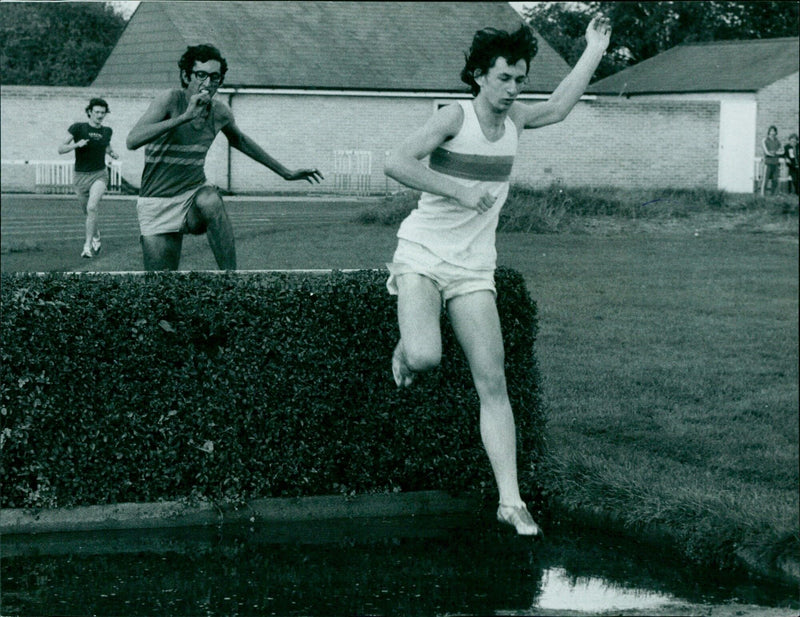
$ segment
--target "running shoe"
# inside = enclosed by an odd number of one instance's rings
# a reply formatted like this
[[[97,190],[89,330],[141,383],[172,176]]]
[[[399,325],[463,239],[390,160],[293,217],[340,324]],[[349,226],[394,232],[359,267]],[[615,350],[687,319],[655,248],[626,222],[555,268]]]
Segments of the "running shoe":
[[[520,506],[508,506],[500,504],[497,511],[497,518],[499,522],[505,523],[514,527],[519,535],[528,536],[532,536],[537,539],[543,537],[543,533],[540,528],[535,522],[524,504]]]
[[[404,364],[401,360],[399,353],[399,342],[393,353],[392,360],[392,371],[394,380],[398,388],[410,386],[414,378],[414,374],[406,370],[404,372]]]
[[[99,237],[96,237],[92,239],[91,244],[91,248],[92,252],[96,255],[100,253],[102,249],[102,245]]]
[[[93,253],[90,247],[85,246],[82,251],[81,256],[83,258],[89,258],[89,259],[93,257]]]

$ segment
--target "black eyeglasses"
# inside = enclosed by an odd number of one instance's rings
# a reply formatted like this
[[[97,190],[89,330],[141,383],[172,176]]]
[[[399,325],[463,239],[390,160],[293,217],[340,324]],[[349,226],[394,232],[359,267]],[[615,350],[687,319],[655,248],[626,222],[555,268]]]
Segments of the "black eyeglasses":
[[[204,80],[209,79],[211,84],[218,84],[221,82],[222,78],[221,74],[216,72],[210,73],[203,71],[192,71],[192,75],[193,75],[201,82],[206,81]]]

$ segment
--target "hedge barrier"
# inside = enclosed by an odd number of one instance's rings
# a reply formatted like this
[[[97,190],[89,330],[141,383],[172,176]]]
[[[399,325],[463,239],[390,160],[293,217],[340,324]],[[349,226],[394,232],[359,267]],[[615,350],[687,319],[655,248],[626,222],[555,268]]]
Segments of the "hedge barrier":
[[[443,359],[439,369],[419,377],[411,388],[398,390],[391,376],[390,357],[397,340],[396,300],[386,292],[384,270],[346,272],[2,274],[2,343],[0,421],[2,508],[45,508],[183,499],[242,502],[256,498],[433,490],[497,494],[479,433],[478,401],[464,357],[443,312]],[[537,328],[536,309],[518,272],[500,267],[496,279],[506,355],[507,380],[517,422],[521,489],[526,495],[538,491],[533,474],[542,454],[544,425],[534,347]]]

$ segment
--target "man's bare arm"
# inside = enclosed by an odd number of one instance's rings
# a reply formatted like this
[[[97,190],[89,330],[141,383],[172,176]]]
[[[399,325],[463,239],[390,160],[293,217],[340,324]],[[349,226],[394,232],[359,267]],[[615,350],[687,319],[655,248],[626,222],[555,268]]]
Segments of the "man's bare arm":
[[[586,31],[587,46],[574,68],[562,81],[546,102],[531,105],[516,103],[512,109],[511,116],[517,125],[526,128],[535,128],[563,121],[568,115],[583,94],[609,44],[611,28],[607,19],[597,16],[591,20]]]
[[[304,169],[292,170],[286,167],[260,147],[254,140],[242,132],[236,124],[231,115],[221,130],[227,138],[231,147],[235,148],[252,159],[258,162],[288,181],[305,179],[310,183],[319,183],[323,178],[322,174],[316,169]]]
[[[74,141],[74,137],[70,134],[68,138],[61,144],[59,145],[58,150],[58,154],[65,154],[74,150],[76,150],[88,144],[89,140],[87,139],[83,139],[77,142]]]
[[[464,206],[482,213],[491,208],[495,200],[489,193],[476,191],[428,168],[421,161],[448,139],[457,134],[463,121],[463,111],[459,105],[453,104],[438,110],[422,127],[410,134],[400,146],[389,153],[384,170],[386,175],[411,188],[454,199]]]

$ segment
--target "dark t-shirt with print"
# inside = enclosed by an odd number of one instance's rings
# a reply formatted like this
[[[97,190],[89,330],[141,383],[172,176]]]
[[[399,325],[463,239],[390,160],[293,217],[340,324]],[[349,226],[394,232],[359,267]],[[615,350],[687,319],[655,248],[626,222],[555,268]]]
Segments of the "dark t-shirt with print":
[[[88,172],[101,170],[105,168],[105,154],[112,135],[112,129],[106,126],[94,127],[84,122],[71,125],[68,130],[76,143],[84,139],[90,140],[85,146],[75,150],[75,172]]]

